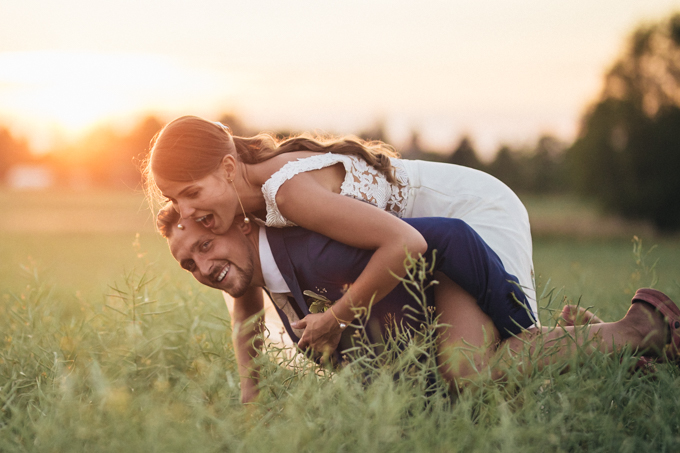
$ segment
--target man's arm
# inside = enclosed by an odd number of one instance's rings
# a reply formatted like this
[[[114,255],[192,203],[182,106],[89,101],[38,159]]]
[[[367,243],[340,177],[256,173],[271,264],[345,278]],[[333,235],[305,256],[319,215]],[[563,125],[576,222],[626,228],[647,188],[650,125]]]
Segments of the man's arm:
[[[248,289],[243,296],[234,299],[234,307],[232,319],[233,336],[232,336],[241,384],[241,399],[243,403],[253,402],[258,396],[259,368],[255,365],[254,360],[262,346],[262,336],[264,321],[263,309],[264,305],[262,289],[258,287]]]

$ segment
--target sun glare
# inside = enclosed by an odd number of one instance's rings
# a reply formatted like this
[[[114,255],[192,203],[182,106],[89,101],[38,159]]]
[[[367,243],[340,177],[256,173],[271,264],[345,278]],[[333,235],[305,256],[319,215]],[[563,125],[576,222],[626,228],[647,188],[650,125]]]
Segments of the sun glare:
[[[156,111],[206,103],[215,98],[217,78],[211,74],[183,68],[164,57],[143,55],[57,52],[15,52],[0,54],[0,114],[13,120],[34,125],[37,129],[46,128],[67,137],[75,137],[94,125],[113,118],[120,118],[145,112]],[[223,81],[219,86],[224,93],[225,85]]]

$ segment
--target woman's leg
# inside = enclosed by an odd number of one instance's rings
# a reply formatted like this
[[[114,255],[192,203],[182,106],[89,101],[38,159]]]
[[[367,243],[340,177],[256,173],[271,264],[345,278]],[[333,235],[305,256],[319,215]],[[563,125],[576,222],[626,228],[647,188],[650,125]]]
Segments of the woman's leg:
[[[588,324],[596,324],[604,322],[600,318],[588,310],[578,305],[565,305],[562,310],[559,320],[560,325],[565,326],[578,326]]]
[[[627,346],[634,350],[651,352],[660,355],[667,341],[667,324],[661,314],[650,305],[644,302],[637,302],[632,304],[624,318],[616,322],[591,324],[580,327],[532,328],[504,341],[498,353],[514,356],[521,352],[529,354],[524,365],[540,367],[572,354],[578,349],[587,352],[598,350],[604,352],[611,352]],[[540,348],[545,353],[537,354]]]
[[[667,342],[667,325],[662,315],[646,302],[637,302],[632,304],[627,314],[620,321],[609,323],[597,323],[581,327],[531,328],[501,342],[500,334],[489,317],[481,310],[472,296],[442,274],[435,276],[439,282],[435,290],[435,305],[440,325],[438,329],[438,364],[440,372],[451,386],[461,387],[467,379],[484,372],[493,378],[502,377],[504,365],[517,364],[514,360],[520,353],[526,357],[520,365],[525,371],[564,359],[578,350],[610,352],[628,346],[633,349],[660,353]],[[495,365],[490,369],[491,362]]]
[[[438,362],[439,370],[443,378],[447,380],[451,387],[461,387],[464,383],[465,378],[476,376],[488,368],[489,361],[494,355],[501,337],[491,318],[480,309],[475,299],[458,285],[442,274],[437,272],[436,279],[440,282],[435,288],[435,306],[439,324],[437,332]]]

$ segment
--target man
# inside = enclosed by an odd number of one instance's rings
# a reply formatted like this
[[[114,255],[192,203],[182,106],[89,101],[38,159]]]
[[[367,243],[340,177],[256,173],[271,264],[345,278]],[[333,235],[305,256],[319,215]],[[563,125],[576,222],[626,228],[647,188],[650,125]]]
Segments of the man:
[[[528,348],[529,367],[542,366],[578,351],[588,353],[597,350],[607,353],[625,346],[657,356],[664,354],[674,360],[680,357],[680,310],[664,293],[648,288],[638,289],[626,315],[620,321],[593,323],[579,335],[575,335],[573,325],[552,330],[534,327],[534,318],[514,277],[506,272],[497,256],[469,226],[460,220],[439,218],[406,219],[428,242],[427,261],[433,263],[433,250],[438,251],[432,268],[439,283],[427,289],[427,308],[434,308],[439,320],[437,331],[437,360],[441,376],[453,386],[487,366],[494,355],[513,355]],[[188,220],[178,225],[179,217],[169,205],[159,215],[159,229],[168,240],[173,257],[201,283],[225,291],[234,297],[234,340],[241,379],[242,400],[247,403],[257,397],[258,370],[252,364],[260,346],[254,340],[259,332],[259,324],[247,321],[259,318],[263,305],[261,288],[268,288],[291,338],[303,348],[312,343],[307,338],[311,319],[325,315],[311,313],[303,291],[312,290],[333,301],[354,281],[370,258],[373,252],[350,247],[299,227],[267,229],[253,223],[235,222],[225,235],[216,235],[194,221]],[[357,306],[370,307],[370,315],[365,329],[370,341],[377,341],[395,322],[417,327],[420,321],[403,315],[409,306],[419,308],[403,285],[399,285],[379,302],[357,301]],[[338,331],[339,352],[346,346],[339,341],[349,333],[343,320],[338,319],[333,331]],[[504,370],[492,369],[492,376],[499,377]]]

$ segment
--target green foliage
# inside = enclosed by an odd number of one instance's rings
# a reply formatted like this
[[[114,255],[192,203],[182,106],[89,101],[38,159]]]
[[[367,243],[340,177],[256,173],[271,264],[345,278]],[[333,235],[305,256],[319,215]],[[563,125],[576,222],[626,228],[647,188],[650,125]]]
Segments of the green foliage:
[[[680,44],[677,40],[677,31],[680,18],[678,13],[665,21],[654,25],[641,27],[632,35],[627,51],[613,66],[606,77],[605,89],[600,100],[586,116],[579,138],[567,153],[572,176],[576,180],[578,189],[583,194],[598,199],[607,209],[630,218],[650,219],[661,229],[670,230],[680,228],[680,205],[677,201],[680,188],[678,173],[680,166],[680,76]]]
[[[3,294],[0,316],[0,451],[105,451],[284,451],[523,451],[674,451],[680,448],[680,428],[675,414],[680,398],[680,374],[674,365],[661,365],[653,376],[629,371],[636,360],[628,350],[615,354],[576,354],[570,358],[525,374],[511,366],[503,382],[480,376],[462,393],[451,396],[437,376],[433,348],[437,320],[430,311],[421,331],[407,332],[396,327],[387,348],[377,349],[366,344],[359,335],[345,367],[337,371],[322,368],[283,349],[271,347],[258,359],[262,368],[261,401],[245,407],[239,403],[238,375],[232,350],[230,322],[214,312],[201,293],[176,285],[150,264],[142,271],[126,272],[110,286],[104,304],[81,299],[65,298],[39,280],[37,271],[27,268],[25,290]],[[423,275],[428,270],[415,264],[405,280],[415,297],[423,302]],[[654,273],[655,265],[637,244],[634,252],[643,280]],[[561,300],[556,291],[544,291],[540,304],[546,312],[560,309]]]
[[[186,451],[192,444],[192,431],[209,426],[212,414],[239,404],[238,377],[231,348],[229,323],[207,312],[203,300],[178,291],[174,294],[160,291],[168,282],[153,281],[144,274],[129,273],[116,284],[104,307],[83,301],[58,300],[38,281],[31,282],[21,294],[5,294],[1,310],[0,330],[5,334],[0,351],[0,451],[46,450],[55,451],[121,451],[130,446],[132,451]],[[213,410],[212,405],[219,399],[219,409]],[[199,425],[183,423],[189,419]]]
[[[319,451],[678,451],[680,443],[677,409],[680,399],[680,373],[675,365],[663,364],[653,376],[628,371],[634,360],[629,350],[616,355],[577,356],[525,375],[512,369],[503,383],[483,377],[471,383],[470,390],[451,397],[433,376],[432,333],[436,318],[414,336],[402,338],[402,352],[366,350],[359,341],[349,366],[335,373],[272,346],[259,360],[263,370],[261,400],[244,408],[240,403],[239,378],[232,350],[231,328],[221,295],[194,282],[173,260],[166,247],[135,213],[145,206],[139,194],[6,193],[2,201],[9,209],[0,221],[2,265],[0,275],[0,452],[83,451],[112,452]],[[542,322],[552,326],[564,302],[580,301],[606,320],[617,319],[628,309],[631,288],[654,284],[676,300],[680,299],[680,242],[666,237],[657,248],[632,246],[629,240],[541,239],[534,245]],[[588,212],[566,202],[541,200],[527,203],[532,218],[547,216],[584,217]],[[49,214],[45,232],[1,229],[8,217],[15,214],[22,220]],[[98,221],[89,235],[80,230],[88,217]],[[121,226],[108,231],[112,221],[104,212],[112,213]],[[55,224],[74,229],[59,233],[51,231]],[[77,221],[67,224],[50,210]],[[133,245],[136,229],[143,232]],[[19,273],[17,263],[27,264]]]

